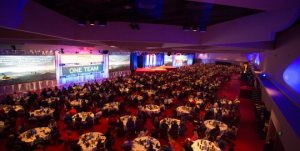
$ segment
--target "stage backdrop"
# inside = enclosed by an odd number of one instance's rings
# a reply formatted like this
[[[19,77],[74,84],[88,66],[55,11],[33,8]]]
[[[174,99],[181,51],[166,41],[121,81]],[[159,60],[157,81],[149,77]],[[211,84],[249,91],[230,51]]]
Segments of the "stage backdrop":
[[[95,55],[89,54],[57,54],[57,68],[58,66],[57,75],[58,83],[61,85],[67,84],[78,83],[83,83],[88,81],[92,81],[102,79],[107,77],[107,66],[105,62],[105,56],[107,56],[108,55],[96,54]]]
[[[25,55],[21,56],[21,55],[16,56],[10,55],[2,55],[4,56],[0,56],[0,74],[1,72],[0,86],[7,85],[11,85],[23,83],[27,83],[37,81],[50,80],[54,80],[55,78],[55,57],[53,56],[29,56]]]

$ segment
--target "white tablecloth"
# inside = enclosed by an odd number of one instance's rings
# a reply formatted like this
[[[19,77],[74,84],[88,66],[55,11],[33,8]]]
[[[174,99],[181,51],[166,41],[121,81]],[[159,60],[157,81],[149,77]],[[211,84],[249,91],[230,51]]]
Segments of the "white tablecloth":
[[[119,107],[120,103],[118,102],[112,102],[110,103],[106,103],[102,109],[103,110],[114,111],[112,110],[117,111],[119,110]]]
[[[70,102],[71,106],[81,106],[83,100],[74,100]]]
[[[90,115],[94,120],[94,114],[91,112],[82,112],[78,113],[72,116],[73,121],[75,122],[77,115],[79,115],[79,116],[82,120],[82,122],[85,122],[88,115]]]
[[[179,108],[178,106],[176,110],[177,112],[178,117],[179,116],[185,114],[190,114],[190,113],[192,109],[192,107],[183,106],[179,106]]]
[[[172,125],[173,122],[176,122],[179,127],[181,122],[179,119],[171,118],[165,118],[160,121],[160,125],[165,121],[169,128],[170,129]]]
[[[78,143],[78,145],[80,145],[83,151],[88,150],[96,150],[98,143],[99,139],[101,143],[104,143],[106,139],[106,138],[102,133],[98,132],[88,132],[90,133],[86,133],[80,136]],[[89,147],[87,147],[87,144],[89,144]]]
[[[10,109],[12,109],[16,111],[17,112],[22,111],[25,109],[20,105],[13,105],[15,106],[9,105],[5,105],[4,104],[3,109],[5,112],[6,113],[8,113]]]
[[[42,109],[38,109],[31,112],[30,113],[31,117],[33,115],[35,117],[39,117],[52,116],[53,118],[53,114],[55,110],[56,109],[49,108],[46,108]]]
[[[53,103],[51,102],[56,102],[54,101],[60,99],[57,97],[50,97],[52,98],[47,98],[44,100],[42,101],[45,101],[49,104]]]
[[[221,151],[219,147],[218,147],[212,142],[207,140],[201,139],[197,139],[199,140],[194,141],[191,147],[192,147],[193,151],[208,151],[210,149],[214,148],[215,150],[216,151]]]
[[[153,148],[155,151],[159,151],[160,149],[160,142],[156,139],[152,137],[147,136],[144,136],[136,138],[133,140],[132,151],[147,151],[149,147],[149,141],[151,141]]]
[[[146,105],[141,109],[149,115],[156,114],[160,113],[160,107],[157,105]]]
[[[31,144],[35,141],[37,135],[41,138],[45,140],[48,140],[50,135],[51,129],[47,127],[40,127],[36,128],[29,130],[26,131],[21,134],[20,134],[19,138],[20,136],[21,141],[28,143],[32,143]],[[29,134],[32,132],[34,131],[37,132],[31,135]]]
[[[208,120],[204,121],[204,123],[206,127],[208,130],[213,130],[211,129],[215,128],[216,125],[219,125],[220,131],[222,132],[226,131],[228,127],[227,124],[224,123],[220,121],[214,120]]]
[[[190,97],[189,102],[195,104],[199,104],[203,103],[203,100],[201,99],[196,99],[198,98],[194,99],[196,98],[191,98]]]

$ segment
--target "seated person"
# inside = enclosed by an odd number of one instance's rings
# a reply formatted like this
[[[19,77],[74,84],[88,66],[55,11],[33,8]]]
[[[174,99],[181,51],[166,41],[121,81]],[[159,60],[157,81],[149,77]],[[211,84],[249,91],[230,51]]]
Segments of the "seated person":
[[[72,117],[74,115],[77,114],[77,112],[75,108],[73,106],[69,112]]]
[[[64,118],[64,122],[67,124],[71,124],[72,122],[72,117],[69,112],[67,112]]]

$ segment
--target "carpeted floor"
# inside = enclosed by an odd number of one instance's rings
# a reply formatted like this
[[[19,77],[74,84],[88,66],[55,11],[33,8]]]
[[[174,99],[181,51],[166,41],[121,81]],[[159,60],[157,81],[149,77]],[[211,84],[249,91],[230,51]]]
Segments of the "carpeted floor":
[[[233,143],[235,143],[235,151],[261,151],[263,150],[263,146],[265,141],[259,138],[258,134],[256,132],[256,122],[254,109],[254,105],[251,101],[251,100],[243,98],[239,98],[241,102],[240,103],[240,116],[241,114],[240,122],[238,127],[237,140]],[[232,76],[232,80],[225,84],[218,94],[219,98],[224,96],[229,99],[233,99],[237,96],[239,96],[239,93],[240,87],[244,85],[243,82],[240,81],[239,76],[235,75],[236,76]]]
[[[261,151],[263,147],[264,141],[260,139],[256,132],[256,127],[254,110],[254,106],[252,102],[248,99],[240,98],[240,110],[241,118],[240,123],[238,127],[238,131],[237,140],[233,143],[235,143],[235,151]],[[65,124],[60,120],[58,123],[62,141],[57,145],[53,145],[45,147],[47,151],[62,151],[69,150],[69,146],[65,144],[66,140],[78,140],[80,135],[78,131],[67,131]],[[232,80],[223,85],[223,86],[218,93],[218,97],[225,97],[229,99],[235,99],[235,97],[239,95],[240,86],[242,86],[242,83],[239,79],[238,75],[232,76]],[[192,137],[194,128],[192,122],[187,122],[188,129],[186,133],[186,137],[180,137],[176,141],[171,139],[170,138],[170,143],[173,151],[183,151],[182,146],[185,139],[187,137]],[[85,130],[83,133],[91,131],[96,131],[100,132],[105,133],[108,127],[108,118],[104,117],[100,119],[100,123],[89,130]],[[116,141],[114,145],[114,149],[118,151],[122,151],[121,146],[127,138],[125,136],[120,138],[116,138]],[[0,150],[5,151],[6,149],[5,145],[6,141],[5,137],[0,138]],[[145,126],[150,133],[153,126],[152,121],[148,120],[145,125]],[[173,113],[172,109],[168,109],[160,116],[171,116]],[[136,115],[137,111],[135,108],[129,108],[128,110],[134,115]],[[21,117],[17,121],[17,125],[23,122]],[[163,140],[159,139],[162,145],[166,144],[167,142]],[[61,119],[64,117],[65,111],[61,111]],[[179,104],[182,102],[174,102]],[[115,118],[119,118],[117,115]]]

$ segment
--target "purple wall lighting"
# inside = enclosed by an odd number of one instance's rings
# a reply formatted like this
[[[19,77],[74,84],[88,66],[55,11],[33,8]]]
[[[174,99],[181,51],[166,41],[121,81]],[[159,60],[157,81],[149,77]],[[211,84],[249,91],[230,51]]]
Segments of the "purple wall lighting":
[[[283,74],[283,78],[286,84],[294,90],[299,94],[300,94],[300,57],[298,58],[289,65],[285,70]]]

